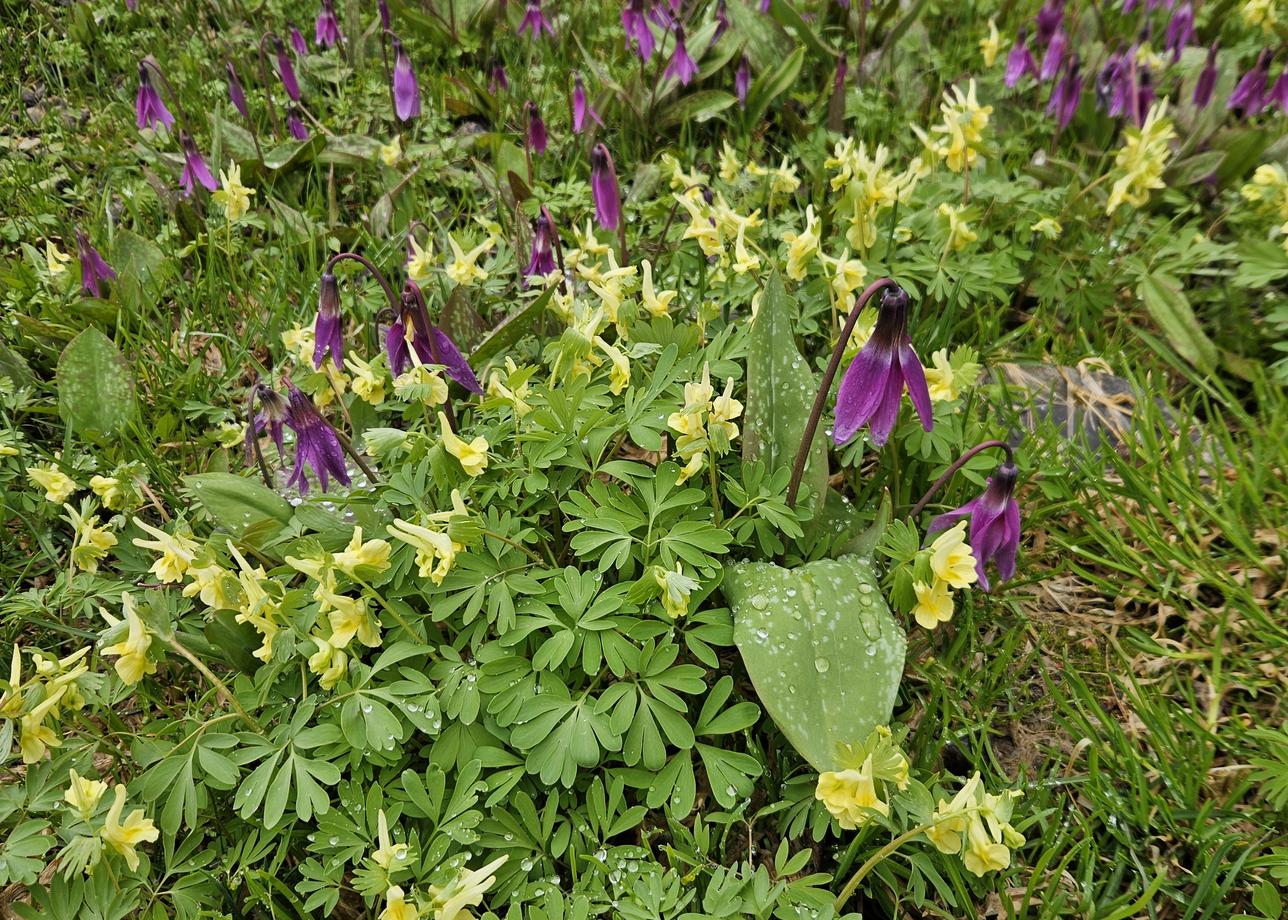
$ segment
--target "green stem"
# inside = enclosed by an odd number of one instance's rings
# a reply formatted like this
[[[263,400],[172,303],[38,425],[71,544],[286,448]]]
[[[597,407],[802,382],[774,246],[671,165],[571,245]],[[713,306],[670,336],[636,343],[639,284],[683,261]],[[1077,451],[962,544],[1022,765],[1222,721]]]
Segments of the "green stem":
[[[241,719],[256,732],[262,734],[263,730],[260,724],[247,712],[224,682],[218,677],[194,654],[179,642],[176,637],[170,636],[167,641],[178,653],[190,663],[206,678],[237,712]]]

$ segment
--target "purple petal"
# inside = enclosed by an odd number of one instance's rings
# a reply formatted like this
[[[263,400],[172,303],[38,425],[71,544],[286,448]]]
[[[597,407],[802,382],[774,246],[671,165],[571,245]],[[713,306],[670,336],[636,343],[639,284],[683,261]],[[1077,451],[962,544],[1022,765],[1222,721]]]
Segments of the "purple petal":
[[[873,443],[879,447],[885,444],[897,420],[902,398],[904,383],[903,376],[897,367],[892,366],[891,370],[887,376],[885,389],[880,402],[870,422],[870,429]]]
[[[870,340],[853,360],[844,375],[837,394],[833,440],[838,445],[845,443],[869,420],[879,405],[892,369],[893,353],[889,349],[881,348]]]
[[[933,428],[933,412],[923,367],[911,345],[906,343],[900,347],[898,354],[899,365],[911,399],[921,420],[924,430],[928,432]]]
[[[434,362],[442,365],[449,377],[476,394],[482,394],[483,390],[476,376],[460,351],[450,337],[437,326],[432,326],[431,331]]]

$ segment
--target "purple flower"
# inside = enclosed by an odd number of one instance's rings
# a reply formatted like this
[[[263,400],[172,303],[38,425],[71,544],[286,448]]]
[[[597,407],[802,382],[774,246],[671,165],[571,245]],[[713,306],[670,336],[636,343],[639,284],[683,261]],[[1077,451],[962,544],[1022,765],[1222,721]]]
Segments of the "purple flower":
[[[116,273],[104,260],[83,231],[78,228],[77,235],[80,265],[82,276],[82,289],[94,297],[101,297],[101,282],[116,279]]]
[[[323,491],[328,489],[330,475],[347,486],[351,481],[346,468],[343,449],[334,430],[319,413],[311,399],[287,379],[288,401],[285,423],[295,432],[296,444],[295,465],[286,485],[298,487],[301,494],[307,494],[309,486],[305,468],[311,468],[318,480]]]
[[[184,191],[185,198],[191,196],[197,183],[202,184],[209,192],[216,190],[217,184],[205,162],[193,138],[186,132],[182,132],[179,137],[185,160],[180,179],[180,184]]]
[[[616,230],[621,222],[621,202],[619,188],[612,157],[607,147],[602,143],[597,143],[591,153],[591,185],[595,208],[597,222],[601,229]]]
[[[291,100],[297,103],[301,98],[301,92],[292,63],[284,45],[278,37],[274,36],[273,41],[279,76],[284,89]]]
[[[726,0],[717,0],[715,15],[716,29],[711,42],[712,46],[727,31],[730,26],[730,22],[728,18]]]
[[[489,88],[489,90],[494,96],[500,91],[508,91],[509,87],[508,77],[504,65],[498,60],[494,60],[491,66]]]
[[[441,365],[449,377],[476,394],[481,394],[483,390],[474,373],[459,349],[448,335],[429,321],[427,309],[422,292],[414,282],[407,280],[402,294],[401,305],[395,320],[386,334],[386,347],[391,371],[395,376],[401,374],[414,363],[408,347],[408,330],[411,330],[410,345],[420,363]]]
[[[333,4],[333,0],[322,0],[322,7],[315,21],[315,42],[319,47],[330,48],[343,40],[338,21]]]
[[[259,382],[252,394],[252,413],[254,401],[258,400],[261,410],[254,418],[254,423],[248,434],[246,446],[248,453],[252,450],[251,439],[268,430],[280,454],[284,454],[284,444],[283,440],[284,426],[287,415],[287,401],[272,388]]]
[[[751,77],[749,61],[745,53],[741,59],[739,66],[735,74],[735,93],[741,107],[745,107],[745,105],[751,82]]]
[[[391,15],[387,0],[378,0],[377,6],[382,30],[389,30],[391,23]]]
[[[1096,77],[1096,93],[1099,104],[1113,117],[1120,115],[1125,108],[1126,96],[1123,85],[1126,71],[1124,53],[1117,47],[1108,57]]]
[[[933,520],[927,531],[932,532],[950,527],[964,517],[969,516],[968,540],[976,559],[976,569],[980,586],[986,591],[992,589],[984,569],[990,560],[995,563],[1000,582],[1009,580],[1014,574],[1020,535],[1020,517],[1018,504],[1013,494],[1017,478],[1017,468],[1009,460],[998,466],[982,494],[963,505]]]
[[[343,368],[343,343],[341,333],[340,297],[337,280],[334,274],[329,270],[323,273],[320,283],[319,304],[314,327],[315,348],[312,361],[316,370],[320,368],[329,352],[337,371]]]
[[[1164,46],[1172,51],[1173,62],[1178,61],[1182,51],[1192,40],[1195,32],[1193,3],[1189,0],[1185,0],[1174,11],[1167,27]]]
[[[174,124],[174,119],[164,103],[160,95],[152,83],[148,65],[140,63],[138,68],[139,78],[139,86],[136,98],[136,122],[139,129],[146,127],[155,130],[157,123],[170,127]]]
[[[1155,97],[1151,72],[1147,66],[1142,66],[1139,72],[1136,90],[1136,108],[1133,118],[1134,122],[1138,127],[1143,124]]]
[[[759,12],[764,13],[768,13],[770,9],[771,0],[760,0],[759,7]]]
[[[621,13],[621,20],[626,37],[626,45],[628,49],[632,38],[636,41],[639,57],[646,61],[651,57],[655,49],[655,40],[646,18],[644,0],[628,0]]]
[[[1214,41],[1208,51],[1205,65],[1197,77],[1193,95],[1193,104],[1199,108],[1204,108],[1209,104],[1214,89],[1217,76],[1216,56],[1218,48],[1218,43]]]
[[[530,260],[524,271],[525,279],[534,276],[546,276],[556,270],[552,244],[553,222],[547,209],[543,206],[534,223],[534,230]]]
[[[1053,115],[1056,119],[1061,132],[1068,126],[1079,104],[1082,88],[1082,78],[1080,74],[1080,61],[1076,54],[1070,58],[1069,65],[1061,79],[1053,86],[1046,111],[1048,115]]]
[[[933,416],[923,367],[911,344],[906,328],[910,298],[900,287],[885,289],[881,298],[876,326],[871,337],[849,366],[838,389],[833,439],[837,445],[848,442],[864,424],[869,424],[873,443],[879,447],[886,442],[896,422],[905,385],[926,432],[932,430]]]
[[[1242,116],[1256,115],[1266,107],[1267,101],[1266,93],[1268,76],[1267,71],[1272,54],[1271,49],[1265,49],[1260,54],[1254,67],[1240,78],[1227,103],[1227,109],[1238,110]]]
[[[476,394],[483,394],[482,387],[467,361],[454,342],[441,328],[435,325],[430,328],[430,344],[433,362],[442,366],[447,375],[468,390]]]
[[[542,154],[546,151],[548,144],[548,137],[546,127],[542,119],[538,108],[532,100],[527,100],[525,104],[525,111],[527,122],[527,144],[530,151],[537,154]]]
[[[543,29],[553,38],[555,34],[553,28],[545,17],[542,11],[541,0],[527,0],[525,13],[518,30],[519,34],[530,30],[530,37],[533,41],[539,38]]]
[[[574,73],[574,90],[572,95],[573,105],[573,127],[574,133],[581,134],[586,126],[588,118],[602,127],[605,125],[597,112],[588,102],[580,73]]]
[[[391,39],[395,57],[392,75],[394,105],[395,113],[398,119],[405,122],[420,115],[421,103],[418,83],[409,57],[400,40],[396,38]]]
[[[1027,47],[1025,30],[1021,29],[1018,34],[1015,43],[1009,53],[1006,65],[1004,82],[1006,87],[1012,88],[1026,75],[1036,78],[1038,74],[1037,66],[1032,54]]]
[[[848,74],[848,59],[846,53],[842,51],[839,57],[834,78],[834,93],[840,94],[844,91],[844,87]]]
[[[683,85],[687,86],[698,73],[698,68],[688,53],[685,43],[685,33],[682,26],[676,25],[675,30],[676,44],[670,60],[664,73],[664,79],[674,77]]]
[[[300,30],[293,22],[288,24],[288,37],[291,45],[296,54],[302,57],[308,55],[308,47],[307,42]]]
[[[1266,106],[1269,107],[1270,103],[1277,103],[1281,111],[1288,114],[1288,64],[1286,64],[1269,93],[1266,100]]]
[[[309,136],[309,131],[301,119],[299,110],[295,106],[291,106],[288,111],[287,116],[287,125],[289,132],[294,139],[300,141],[307,140]]]
[[[1046,81],[1052,79],[1061,69],[1067,47],[1067,35],[1063,29],[1059,29],[1051,37],[1044,55],[1039,75],[1039,80]]]
[[[243,87],[230,60],[225,64],[228,81],[228,89],[231,102],[243,118],[249,119],[249,112]]]
[[[1036,18],[1036,43],[1041,46],[1046,46],[1056,33],[1063,31],[1064,13],[1064,0],[1046,0],[1038,12]]]

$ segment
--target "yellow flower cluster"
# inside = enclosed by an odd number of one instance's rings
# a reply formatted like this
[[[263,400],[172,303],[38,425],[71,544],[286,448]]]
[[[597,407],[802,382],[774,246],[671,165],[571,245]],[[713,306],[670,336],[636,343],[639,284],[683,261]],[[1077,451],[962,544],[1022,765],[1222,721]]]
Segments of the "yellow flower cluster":
[[[931,826],[925,831],[927,838],[939,851],[948,855],[961,854],[965,868],[977,876],[1007,868],[1010,864],[1011,850],[1023,845],[1026,839],[1010,825],[1014,803],[1020,796],[1019,791],[1007,791],[998,796],[985,792],[978,771],[948,803],[941,798],[930,820]]]
[[[262,645],[251,654],[265,663],[271,660],[273,652],[273,640],[283,625],[279,618],[281,603],[281,584],[269,579],[263,566],[252,567],[232,542],[228,540],[227,547],[237,562],[239,567],[236,577],[240,587],[240,596],[235,602],[236,622],[250,624],[260,636]]]
[[[888,728],[879,725],[862,745],[843,745],[838,752],[837,761],[838,770],[819,773],[815,794],[844,830],[854,830],[867,824],[875,815],[888,816],[891,808],[883,795],[886,785],[893,785],[900,790],[907,788],[909,764],[906,757],[895,744]]]
[[[101,825],[95,830],[92,853],[86,867],[87,873],[97,864],[104,844],[124,858],[128,868],[132,871],[139,866],[138,843],[157,841],[159,832],[152,820],[145,817],[142,809],[134,809],[122,822],[122,816],[128,792],[123,784],[117,784],[113,790],[113,801]],[[90,822],[108,788],[105,782],[80,776],[75,769],[69,769],[69,785],[62,799],[78,814],[82,821]]]
[[[525,400],[530,394],[529,378],[532,372],[530,368],[521,369],[511,357],[507,356],[504,360],[504,376],[500,370],[493,370],[489,376],[487,394],[508,404],[518,418],[524,417],[532,408]]]
[[[1247,24],[1260,27],[1265,34],[1273,34],[1279,22],[1280,0],[1246,0],[1240,8],[1240,15]]]
[[[943,218],[946,229],[945,254],[949,251],[957,252],[978,239],[978,235],[972,230],[967,222],[969,214],[969,208],[954,206],[946,203],[940,203],[937,214]]]
[[[727,379],[724,393],[717,397],[711,384],[709,366],[704,366],[702,381],[685,384],[685,403],[682,409],[671,414],[667,421],[668,426],[677,433],[676,454],[686,461],[678,481],[684,482],[702,470],[708,449],[717,456],[725,454],[740,431],[734,420],[742,416],[743,404],[732,397],[734,382],[732,378]]]
[[[983,142],[983,131],[987,126],[993,110],[991,106],[982,106],[977,102],[975,81],[971,78],[965,92],[955,85],[945,92],[940,110],[944,120],[931,128],[932,145],[936,156],[944,161],[951,171],[960,173],[974,166]]]
[[[929,547],[928,560],[931,577],[929,582],[919,580],[912,583],[917,602],[912,611],[914,617],[921,626],[927,629],[934,629],[940,624],[951,620],[954,612],[953,589],[961,589],[975,583],[978,578],[972,547],[966,542],[967,521],[963,520],[939,536]]]
[[[890,150],[883,145],[878,145],[870,157],[865,143],[855,145],[853,139],[847,137],[836,143],[832,156],[823,164],[834,173],[830,180],[831,190],[842,192],[836,210],[849,224],[846,235],[850,247],[857,252],[865,252],[875,244],[877,237],[877,220],[881,212],[893,207],[896,202],[906,200],[917,184],[919,173],[912,168],[899,175],[889,168]]]
[[[931,366],[924,369],[929,393],[931,401],[952,401],[959,397],[963,389],[974,384],[978,378],[980,366],[972,360],[963,360],[960,353],[963,349],[958,349],[954,356],[958,358],[956,365],[949,358],[947,349],[938,349],[931,355]]]
[[[658,566],[652,566],[652,574],[655,582],[661,591],[661,602],[666,613],[674,620],[687,614],[691,593],[699,587],[698,582],[684,573],[681,562],[677,561],[674,571]]]
[[[118,541],[116,536],[109,529],[98,527],[99,517],[91,512],[93,500],[86,500],[79,511],[66,502],[63,506],[67,514],[67,519],[72,526],[74,534],[71,556],[71,568],[92,573],[97,571],[99,562]]]
[[[471,287],[477,281],[487,280],[489,273],[477,264],[480,257],[489,252],[495,247],[496,237],[490,234],[478,245],[466,252],[454,236],[448,234],[448,240],[453,256],[445,267],[446,274],[455,283],[463,287]]]
[[[1111,214],[1124,203],[1139,208],[1148,202],[1150,190],[1166,187],[1161,177],[1172,153],[1168,143],[1177,136],[1167,116],[1167,99],[1152,104],[1140,128],[1126,128],[1123,146],[1118,152],[1115,161],[1117,176],[1108,199],[1106,214]]]
[[[382,404],[386,398],[385,385],[387,377],[385,365],[385,358],[383,353],[369,362],[355,355],[346,356],[344,364],[353,373],[352,390],[361,399],[373,406]],[[414,350],[410,350],[410,354],[415,354]]]
[[[27,476],[33,485],[45,490],[45,500],[59,504],[63,504],[78,488],[76,482],[52,464],[37,464],[27,468]]]
[[[242,184],[240,166],[234,162],[230,164],[227,172],[220,170],[221,188],[212,194],[212,200],[223,207],[228,223],[237,223],[250,209],[250,197],[256,194],[255,190]]]
[[[83,660],[89,652],[88,646],[59,660],[39,652],[30,653],[36,670],[30,680],[24,682],[22,676],[22,655],[20,647],[15,643],[12,652],[10,675],[0,694],[0,717],[18,722],[19,749],[24,764],[32,764],[42,759],[49,748],[61,746],[61,737],[46,723],[56,723],[64,710],[79,710],[85,703],[79,681],[89,670]]]
[[[125,616],[125,637],[114,644],[103,648],[103,655],[116,656],[115,670],[124,685],[131,686],[138,683],[145,675],[155,673],[158,665],[150,656],[153,634],[138,614],[133,598],[127,591],[122,596],[122,611]],[[109,625],[108,634],[118,634],[121,621],[102,609],[101,614]]]
[[[458,490],[453,490],[451,496],[453,507],[451,511],[429,514],[424,517],[426,524],[415,524],[398,518],[388,528],[389,534],[396,539],[416,549],[415,559],[420,577],[429,579],[438,586],[454,566],[457,555],[465,549],[465,544],[452,538],[452,531],[470,519],[470,514]]]
[[[1241,194],[1244,199],[1273,215],[1275,220],[1282,221],[1279,231],[1284,249],[1288,254],[1288,177],[1283,166],[1276,163],[1267,163],[1258,167],[1253,176],[1252,181],[1241,188]]]
[[[697,188],[687,192],[675,195],[675,199],[689,213],[690,221],[681,239],[695,239],[704,254],[717,260],[712,276],[713,283],[724,282],[730,267],[738,276],[755,271],[760,265],[759,256],[748,247],[747,234],[764,224],[758,208],[747,215],[742,215],[728,205],[722,193],[715,191],[710,202]],[[733,247],[732,258],[729,252],[730,242]]]

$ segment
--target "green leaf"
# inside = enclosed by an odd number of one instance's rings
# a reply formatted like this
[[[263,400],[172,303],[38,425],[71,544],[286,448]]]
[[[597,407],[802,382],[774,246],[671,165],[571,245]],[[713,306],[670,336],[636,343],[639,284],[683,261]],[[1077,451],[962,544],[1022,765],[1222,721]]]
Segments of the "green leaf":
[[[96,328],[87,328],[67,345],[58,361],[57,376],[60,416],[74,432],[97,442],[121,431],[133,416],[135,411],[134,381],[124,358],[110,339]]]
[[[290,166],[311,162],[327,144],[326,136],[319,134],[313,134],[307,140],[287,142],[264,152],[263,165],[270,170],[280,170]]]
[[[488,335],[470,355],[470,365],[479,370],[491,359],[516,342],[525,334],[542,314],[554,290],[552,286],[534,300],[492,330]]]
[[[209,514],[223,527],[239,538],[255,536],[265,538],[277,532],[291,520],[292,509],[288,502],[278,494],[252,479],[227,473],[207,473],[184,476],[184,483]]]
[[[790,467],[801,442],[818,383],[796,347],[788,298],[780,275],[775,271],[770,276],[750,334],[747,363],[747,401],[743,448],[744,462],[763,461],[771,474],[781,467]],[[820,429],[815,431],[802,481],[802,489],[809,494],[810,507],[816,517],[827,495],[828,463],[826,437]]]
[[[722,90],[703,90],[684,96],[668,107],[659,120],[660,127],[665,127],[692,122],[701,123],[709,120],[735,103],[736,99],[732,94]]]
[[[816,54],[828,61],[835,61],[836,53],[824,43],[810,27],[789,0],[773,0],[769,11],[770,15],[795,37],[806,45]]]
[[[1216,346],[1203,331],[1178,281],[1167,274],[1156,272],[1141,277],[1138,292],[1150,314],[1164,333],[1168,341],[1182,357],[1201,370],[1208,371],[1215,367],[1218,356]]]
[[[760,124],[774,99],[791,88],[795,83],[803,64],[805,49],[805,45],[798,45],[792,53],[771,73],[765,73],[755,79],[749,90],[746,111],[747,123],[754,125]]]
[[[734,614],[734,638],[764,708],[803,757],[819,772],[834,769],[837,746],[862,741],[875,727],[889,722],[904,665],[907,638],[889,611],[869,561],[853,555],[834,560],[820,560],[791,570],[767,563],[739,563],[728,568],[723,588]]]

